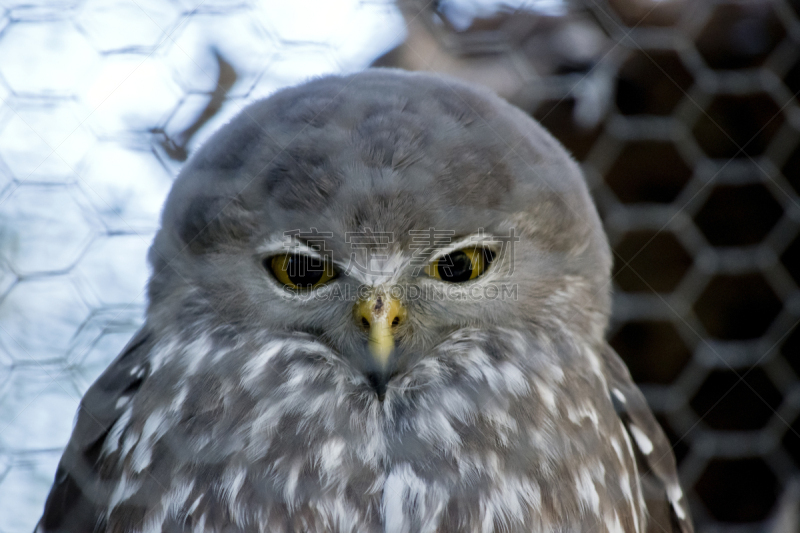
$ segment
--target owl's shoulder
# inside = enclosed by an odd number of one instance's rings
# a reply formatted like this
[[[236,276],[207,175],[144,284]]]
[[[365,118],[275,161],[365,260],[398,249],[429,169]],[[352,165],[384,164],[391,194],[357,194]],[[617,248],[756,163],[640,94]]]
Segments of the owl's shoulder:
[[[601,356],[606,368],[610,396],[619,417],[629,437],[634,453],[643,493],[647,505],[651,531],[671,531],[675,533],[693,533],[693,527],[689,513],[687,499],[680,486],[675,458],[669,441],[655,418],[642,393],[634,383],[627,368],[617,353],[606,344],[601,351]]]
[[[93,531],[97,528],[104,513],[110,492],[100,472],[100,458],[109,433],[123,414],[130,399],[138,391],[149,371],[149,356],[154,343],[153,335],[146,324],[131,340],[118,356],[88,390],[80,404],[74,429],[58,467],[53,485],[47,498],[43,515],[37,527],[36,532],[82,532]]]

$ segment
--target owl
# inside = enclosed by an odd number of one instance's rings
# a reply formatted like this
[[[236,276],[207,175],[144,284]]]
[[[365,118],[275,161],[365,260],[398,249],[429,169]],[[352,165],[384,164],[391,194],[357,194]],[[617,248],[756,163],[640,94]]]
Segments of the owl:
[[[169,194],[149,257],[151,268],[146,323],[84,396],[37,532],[143,532],[585,533],[693,532],[670,445],[620,359],[604,339],[610,309],[610,249],[580,170],[563,148],[526,114],[487,91],[439,76],[378,69],[347,76],[322,77],[252,104],[219,131],[188,161]]]

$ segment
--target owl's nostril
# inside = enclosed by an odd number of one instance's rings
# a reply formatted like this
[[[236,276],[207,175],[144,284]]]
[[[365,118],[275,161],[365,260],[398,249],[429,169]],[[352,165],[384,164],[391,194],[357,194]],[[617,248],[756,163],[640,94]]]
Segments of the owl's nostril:
[[[400,321],[399,317],[395,317],[392,321],[391,326],[394,327],[398,325],[399,325]]]
[[[362,317],[361,320],[362,326],[365,328],[369,328],[370,326],[370,324],[368,320],[364,317]]]

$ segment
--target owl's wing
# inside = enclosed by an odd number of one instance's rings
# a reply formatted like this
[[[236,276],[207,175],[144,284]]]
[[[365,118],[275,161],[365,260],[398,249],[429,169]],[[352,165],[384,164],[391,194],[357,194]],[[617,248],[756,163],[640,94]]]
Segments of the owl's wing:
[[[609,393],[625,428],[629,435],[636,457],[643,492],[646,500],[650,522],[649,531],[680,533],[693,533],[693,528],[688,508],[688,503],[679,483],[674,455],[669,441],[655,418],[639,388],[635,385],[625,364],[612,348],[606,344],[604,355],[608,376]]]
[[[135,394],[149,372],[148,357],[153,341],[146,324],[132,339],[117,357],[89,389],[81,401],[74,430],[63,454],[56,473],[54,483],[47,498],[43,515],[36,528],[36,533],[54,532],[73,533],[86,533],[94,531],[98,528],[111,494],[100,475],[98,459],[107,435],[124,410],[124,402],[118,400]]]

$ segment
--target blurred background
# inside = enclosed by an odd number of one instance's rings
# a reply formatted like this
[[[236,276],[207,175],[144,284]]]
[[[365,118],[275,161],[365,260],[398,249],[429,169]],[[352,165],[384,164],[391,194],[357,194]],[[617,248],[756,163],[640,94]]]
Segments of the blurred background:
[[[212,132],[252,101],[317,75],[357,71],[374,65],[440,72],[488,86],[541,121],[581,162],[615,251],[615,296],[610,341],[626,361],[672,441],[699,532],[770,531],[779,511],[800,503],[800,106],[800,1],[617,0],[398,0],[85,0],[1,0],[0,11],[0,533],[30,532],[38,519],[81,395],[142,323],[145,304],[146,251],[157,227],[160,206],[183,162]]]

